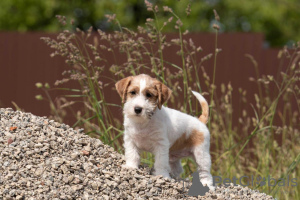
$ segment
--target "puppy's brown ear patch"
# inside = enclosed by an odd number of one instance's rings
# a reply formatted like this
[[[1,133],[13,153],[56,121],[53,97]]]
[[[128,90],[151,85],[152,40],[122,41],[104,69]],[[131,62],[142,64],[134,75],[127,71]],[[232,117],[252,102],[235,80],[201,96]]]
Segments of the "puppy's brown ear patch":
[[[127,91],[130,84],[132,80],[132,79],[131,75],[130,77],[124,78],[119,81],[115,84],[116,88],[116,89],[118,93],[122,99],[122,103],[125,103],[126,101],[127,95]]]
[[[172,93],[172,90],[167,87],[166,85],[162,84],[162,104],[160,105],[163,105],[170,97]]]
[[[172,92],[167,86],[162,83],[158,81],[156,81],[157,83],[155,85],[156,89],[158,92],[158,108],[161,109],[162,105],[169,99],[172,93]]]

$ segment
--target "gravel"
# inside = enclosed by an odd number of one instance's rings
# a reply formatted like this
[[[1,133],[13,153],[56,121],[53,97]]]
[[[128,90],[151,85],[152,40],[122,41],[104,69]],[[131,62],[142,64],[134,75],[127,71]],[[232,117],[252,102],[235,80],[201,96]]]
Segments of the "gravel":
[[[173,179],[165,179],[160,176],[154,176],[150,175],[150,169],[146,167],[142,167],[137,170],[132,170],[124,169],[120,166],[124,163],[123,155],[117,153],[110,147],[103,144],[100,140],[92,138],[84,134],[83,129],[75,130],[66,125],[50,120],[45,117],[39,117],[31,114],[18,111],[14,111],[10,108],[0,108],[0,199],[84,199],[88,200],[97,199],[182,199],[197,199],[196,197],[191,197],[187,195],[187,191],[192,183],[185,183],[183,188],[183,181],[177,181]],[[198,196],[198,199],[272,199],[272,197],[246,187],[229,185],[229,187],[222,186],[218,186],[214,192],[210,191],[204,196]]]

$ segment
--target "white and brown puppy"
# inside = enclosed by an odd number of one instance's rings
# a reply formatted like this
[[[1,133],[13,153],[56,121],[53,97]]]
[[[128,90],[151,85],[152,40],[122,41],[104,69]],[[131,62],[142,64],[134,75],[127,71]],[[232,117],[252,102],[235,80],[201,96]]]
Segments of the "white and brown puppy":
[[[171,174],[177,178],[183,171],[180,160],[182,157],[192,156],[198,165],[199,175],[203,185],[207,185],[210,189],[214,189],[212,177],[210,173],[211,161],[209,150],[210,144],[210,136],[209,131],[206,125],[208,118],[208,105],[203,96],[196,92],[193,93],[199,101],[202,107],[202,114],[199,119],[173,109],[162,106],[169,98],[171,94],[171,90],[165,85],[156,79],[142,73],[141,75],[128,77],[121,80],[116,83],[116,88],[124,103],[124,124],[125,130],[124,137],[125,157],[126,163],[123,167],[130,168],[138,168],[140,161],[139,151],[145,151],[152,152],[155,156],[155,162],[154,167],[156,175],[162,175],[169,178]]]

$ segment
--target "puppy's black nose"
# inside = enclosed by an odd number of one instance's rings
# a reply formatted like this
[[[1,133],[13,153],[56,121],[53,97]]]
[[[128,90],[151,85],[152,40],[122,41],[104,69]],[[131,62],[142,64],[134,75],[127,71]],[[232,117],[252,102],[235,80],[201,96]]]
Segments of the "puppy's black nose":
[[[134,110],[136,114],[140,114],[142,111],[142,107],[138,107],[138,106],[134,108]]]

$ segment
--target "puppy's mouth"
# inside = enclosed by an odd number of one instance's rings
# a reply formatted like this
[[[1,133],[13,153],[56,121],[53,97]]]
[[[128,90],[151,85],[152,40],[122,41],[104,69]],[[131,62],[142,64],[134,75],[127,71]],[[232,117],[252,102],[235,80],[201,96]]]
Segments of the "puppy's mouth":
[[[148,119],[151,119],[154,114],[154,111],[150,110],[146,110],[146,115]]]

